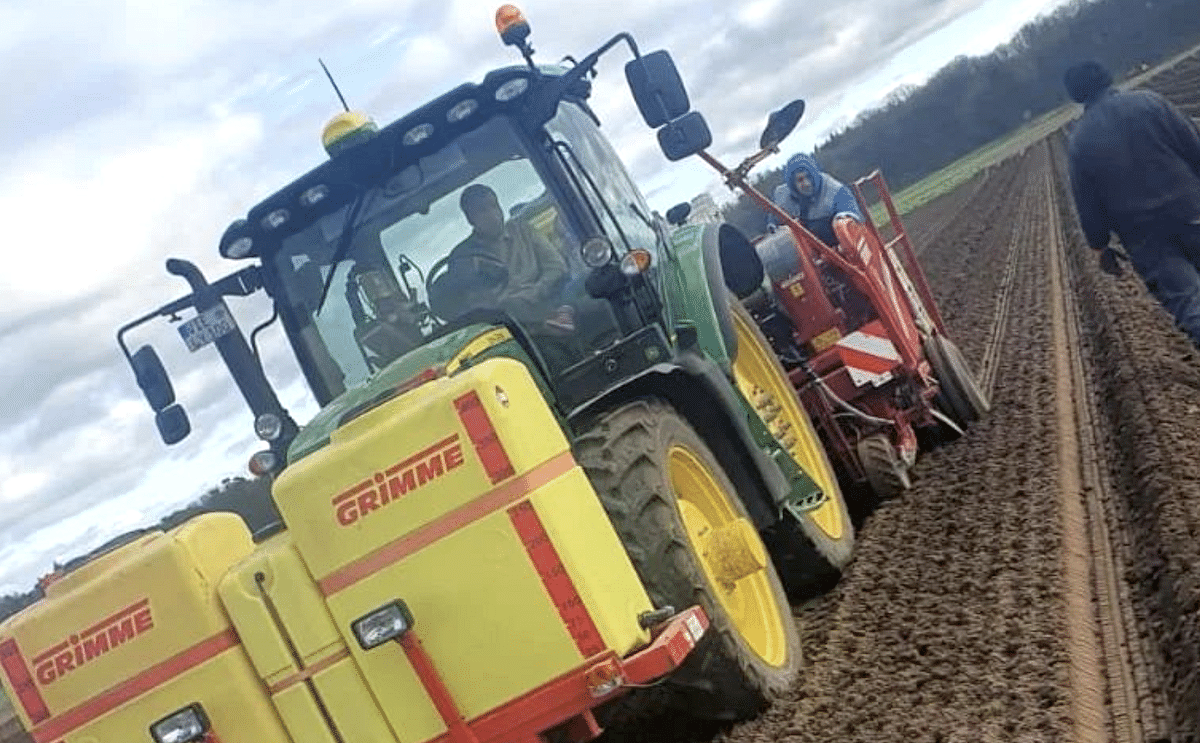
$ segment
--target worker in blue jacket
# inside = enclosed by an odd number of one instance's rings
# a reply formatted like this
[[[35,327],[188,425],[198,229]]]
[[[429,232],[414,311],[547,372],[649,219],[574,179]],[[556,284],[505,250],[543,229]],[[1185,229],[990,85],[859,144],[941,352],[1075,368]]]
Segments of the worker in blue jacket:
[[[853,191],[828,174],[821,171],[814,158],[806,154],[795,154],[787,161],[784,171],[784,180],[773,193],[772,200],[826,245],[837,248],[839,244],[833,228],[834,221],[841,216],[849,217],[862,224],[864,220]],[[874,315],[873,305],[869,299],[841,269],[829,264],[819,256],[814,256],[826,292],[833,304],[844,312],[850,327],[858,328]],[[768,217],[769,225],[778,225],[779,221],[772,212]]]
[[[806,228],[827,245],[834,246],[838,244],[832,225],[834,219],[840,216],[849,216],[862,223],[863,218],[854,195],[849,188],[821,170],[813,157],[806,154],[795,154],[787,161],[784,171],[784,181],[774,191],[772,201],[803,224]],[[772,214],[767,217],[770,224],[777,225],[778,221]]]
[[[1170,312],[1178,326],[1200,347],[1200,129],[1164,97],[1148,90],[1116,91],[1110,73],[1097,62],[1082,62],[1065,71],[1064,83],[1071,98],[1084,105],[1083,115],[1073,128],[1068,151],[1070,174],[1075,205],[1086,240],[1099,254],[1100,266],[1111,275],[1122,274],[1117,252],[1110,244],[1110,232],[1117,235],[1135,269],[1157,300]]]

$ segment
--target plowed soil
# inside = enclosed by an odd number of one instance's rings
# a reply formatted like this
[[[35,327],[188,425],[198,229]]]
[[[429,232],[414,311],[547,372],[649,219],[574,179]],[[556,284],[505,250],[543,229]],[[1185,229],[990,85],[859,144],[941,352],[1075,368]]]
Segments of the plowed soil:
[[[907,219],[949,329],[992,397],[994,411],[958,441],[921,458],[911,492],[874,510],[860,531],[857,557],[841,583],[829,594],[795,610],[808,656],[803,674],[789,695],[753,722],[719,728],[670,719],[637,731],[612,731],[610,740],[699,741],[1165,741],[1200,741],[1200,362],[1200,357],[1130,271],[1118,280],[1100,272],[1078,229],[1065,176],[1063,135],[1057,132]],[[1200,102],[1200,58],[1193,57],[1148,83],[1194,112]]]

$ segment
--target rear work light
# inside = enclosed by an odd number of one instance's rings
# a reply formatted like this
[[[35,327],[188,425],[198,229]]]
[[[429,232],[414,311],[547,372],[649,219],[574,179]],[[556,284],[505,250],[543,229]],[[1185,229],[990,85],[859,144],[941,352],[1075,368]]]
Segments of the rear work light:
[[[414,619],[406,604],[399,598],[374,610],[351,623],[352,631],[363,650],[369,650],[392,640],[400,639],[413,625]]]
[[[167,716],[152,724],[149,729],[152,739],[157,743],[191,743],[205,739],[210,729],[210,723],[200,703],[194,703]]]

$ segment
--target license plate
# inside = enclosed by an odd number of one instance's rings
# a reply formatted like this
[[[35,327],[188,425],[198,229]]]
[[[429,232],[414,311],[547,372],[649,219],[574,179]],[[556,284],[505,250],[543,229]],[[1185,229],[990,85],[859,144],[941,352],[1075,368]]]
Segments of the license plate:
[[[195,317],[181,324],[178,330],[189,350],[193,352],[236,330],[236,325],[228,309],[223,304],[219,304],[200,313]]]

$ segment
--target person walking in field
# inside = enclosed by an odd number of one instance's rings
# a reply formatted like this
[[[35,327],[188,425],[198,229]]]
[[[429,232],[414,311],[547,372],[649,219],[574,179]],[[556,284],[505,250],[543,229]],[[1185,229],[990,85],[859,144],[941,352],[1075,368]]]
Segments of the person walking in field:
[[[1071,66],[1064,74],[1064,84],[1071,98],[1085,107],[1071,134],[1068,152],[1070,176],[1076,210],[1088,244],[1099,253],[1099,265],[1108,273],[1118,276],[1122,273],[1117,250],[1110,245],[1110,232],[1118,235],[1131,263],[1153,295],[1200,349],[1200,132],[1195,123],[1161,95],[1148,90],[1116,91],[1110,73],[1098,62],[1090,61]]]

